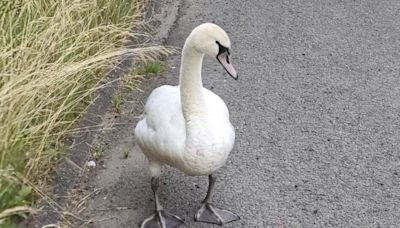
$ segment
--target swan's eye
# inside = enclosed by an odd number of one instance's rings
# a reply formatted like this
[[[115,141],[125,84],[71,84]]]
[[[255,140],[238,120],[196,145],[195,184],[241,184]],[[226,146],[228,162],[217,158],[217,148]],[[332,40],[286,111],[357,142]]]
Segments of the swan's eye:
[[[229,56],[229,48],[225,47],[226,46],[221,45],[219,41],[216,41],[216,42],[218,45],[219,49],[219,53],[217,54],[220,54],[226,52],[227,52]]]

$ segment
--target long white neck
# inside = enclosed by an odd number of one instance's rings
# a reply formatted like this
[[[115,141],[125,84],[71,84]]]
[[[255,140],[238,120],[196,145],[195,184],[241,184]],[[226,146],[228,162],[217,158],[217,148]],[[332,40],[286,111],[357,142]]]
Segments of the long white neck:
[[[205,112],[205,102],[203,93],[202,78],[201,79],[202,62],[204,55],[191,47],[187,44],[191,41],[186,41],[186,42],[183,48],[180,72],[180,88],[182,109],[185,120],[187,123],[191,121],[195,118],[201,117]]]

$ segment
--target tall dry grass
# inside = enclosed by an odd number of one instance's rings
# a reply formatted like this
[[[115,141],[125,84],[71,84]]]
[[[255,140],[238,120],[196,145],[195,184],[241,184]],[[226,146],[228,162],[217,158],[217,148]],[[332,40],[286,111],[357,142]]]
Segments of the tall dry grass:
[[[42,186],[47,182],[46,175],[59,159],[63,149],[63,139],[90,102],[94,91],[100,86],[100,82],[108,70],[115,66],[122,54],[129,54],[141,58],[153,58],[169,51],[161,47],[154,47],[131,49],[124,49],[123,44],[129,38],[134,38],[138,35],[131,30],[140,22],[145,0],[34,0],[11,0],[0,2],[0,198],[0,213],[4,209],[31,204],[31,185]]]

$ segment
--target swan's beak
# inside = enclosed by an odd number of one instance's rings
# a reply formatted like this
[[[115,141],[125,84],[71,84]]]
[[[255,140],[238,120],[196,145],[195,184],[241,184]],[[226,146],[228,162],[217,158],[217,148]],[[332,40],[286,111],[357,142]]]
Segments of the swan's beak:
[[[228,50],[217,55],[217,59],[227,72],[232,78],[236,80],[238,79],[238,75],[231,62],[229,57],[229,53]]]

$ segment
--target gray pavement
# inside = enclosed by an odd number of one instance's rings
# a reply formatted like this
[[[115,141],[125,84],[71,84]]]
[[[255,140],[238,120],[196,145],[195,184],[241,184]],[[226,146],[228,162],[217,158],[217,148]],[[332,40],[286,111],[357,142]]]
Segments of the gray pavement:
[[[223,226],[226,227],[400,227],[400,77],[399,73],[400,51],[400,1],[394,0],[316,1],[269,1],[263,0],[249,1],[233,0],[229,1],[194,0],[182,2],[176,23],[170,31],[166,44],[182,47],[186,37],[194,27],[203,22],[215,22],[227,31],[232,41],[233,62],[241,78],[237,81],[232,80],[214,59],[207,58],[203,67],[203,81],[205,86],[221,96],[230,110],[232,122],[237,130],[237,142],[226,166],[219,171],[214,202],[218,206],[234,211],[242,217],[241,221]],[[133,125],[129,125],[111,137],[111,150],[107,154],[105,164],[106,168],[98,173],[94,186],[104,188],[90,203],[85,215],[94,220],[107,219],[93,223],[93,227],[135,227],[146,217],[152,213],[153,205],[149,179],[144,157],[135,152],[127,160],[120,158],[125,146],[133,147]],[[164,183],[161,194],[162,205],[170,212],[178,215],[186,220],[185,227],[215,227],[210,225],[195,223],[192,218],[207,190],[207,177],[187,177],[172,168],[168,168],[163,171]],[[132,102],[126,108],[134,111],[128,118],[134,125],[142,103],[151,90],[162,84],[176,84],[178,80],[179,55],[171,60],[173,68],[159,79],[153,79],[144,85],[144,92],[131,95]],[[128,210],[111,210],[116,207],[128,207]]]

